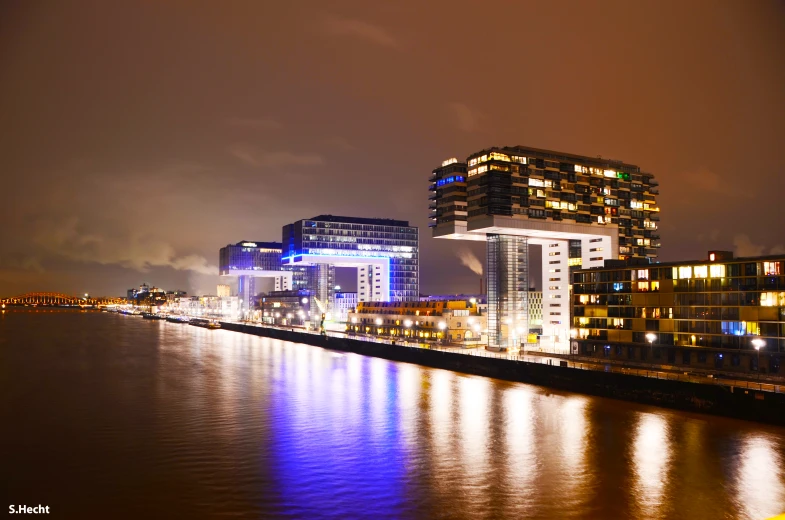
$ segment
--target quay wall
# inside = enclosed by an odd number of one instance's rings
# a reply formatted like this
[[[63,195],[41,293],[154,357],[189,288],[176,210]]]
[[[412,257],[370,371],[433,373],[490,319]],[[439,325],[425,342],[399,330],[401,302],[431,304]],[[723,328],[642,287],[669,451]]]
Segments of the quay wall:
[[[457,353],[364,341],[360,339],[333,337],[281,329],[251,326],[237,323],[221,322],[222,329],[369,356],[511,381],[533,384],[556,389],[689,411],[719,415],[785,426],[785,393],[762,392],[729,386],[657,379],[617,373],[578,369],[551,365],[478,356],[471,356]]]

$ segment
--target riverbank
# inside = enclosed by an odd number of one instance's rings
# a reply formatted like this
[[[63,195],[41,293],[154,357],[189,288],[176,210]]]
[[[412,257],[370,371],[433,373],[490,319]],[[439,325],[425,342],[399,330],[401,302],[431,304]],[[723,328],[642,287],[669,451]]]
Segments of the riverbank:
[[[656,379],[614,372],[583,370],[562,366],[488,357],[474,356],[442,351],[364,341],[358,339],[319,335],[303,332],[225,322],[220,325],[227,330],[358,354],[505,380],[532,384],[580,393],[689,411],[713,414],[785,426],[785,393],[755,391],[732,386],[712,385],[681,381]]]

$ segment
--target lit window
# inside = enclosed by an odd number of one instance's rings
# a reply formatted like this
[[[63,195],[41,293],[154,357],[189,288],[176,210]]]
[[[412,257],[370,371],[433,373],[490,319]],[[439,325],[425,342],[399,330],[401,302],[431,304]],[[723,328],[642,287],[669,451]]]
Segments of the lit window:
[[[638,282],[638,291],[644,292],[648,291],[649,285],[649,283],[645,281],[640,281],[642,282]]]
[[[678,278],[681,279],[688,279],[692,278],[692,267],[690,266],[683,266],[678,268]]]
[[[707,278],[708,276],[708,266],[696,266],[693,268],[694,272],[694,277],[697,278]]]
[[[778,275],[782,274],[782,267],[781,262],[763,262],[764,275]]]
[[[498,160],[508,162],[510,162],[510,157],[504,154],[497,152],[492,152],[489,156],[490,161],[491,160]]]
[[[649,278],[649,273],[648,269],[645,269],[641,270],[637,270],[637,278],[640,280],[648,280]]]
[[[658,291],[660,286],[660,282],[658,281],[652,281],[651,284],[651,290],[654,291]]]
[[[709,268],[709,273],[712,278],[720,278],[725,277],[725,264],[719,264],[717,265],[711,265]]]

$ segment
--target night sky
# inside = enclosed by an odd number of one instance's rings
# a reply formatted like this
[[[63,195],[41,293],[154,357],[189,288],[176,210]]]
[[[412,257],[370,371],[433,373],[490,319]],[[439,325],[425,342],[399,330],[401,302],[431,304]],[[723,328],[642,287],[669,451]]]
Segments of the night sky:
[[[406,219],[421,228],[421,292],[478,292],[478,278],[457,259],[462,243],[431,239],[427,223],[427,177],[442,160],[492,146],[523,145],[624,160],[655,174],[660,183],[662,260],[703,258],[707,249],[732,249],[743,255],[785,252],[785,3],[769,1],[545,2],[292,2],[280,1],[2,2],[0,14],[0,297],[34,290],[116,295],[145,281],[168,289],[215,293],[218,248],[242,240],[280,240],[282,224],[324,213]],[[485,248],[475,243],[470,249],[481,258]]]

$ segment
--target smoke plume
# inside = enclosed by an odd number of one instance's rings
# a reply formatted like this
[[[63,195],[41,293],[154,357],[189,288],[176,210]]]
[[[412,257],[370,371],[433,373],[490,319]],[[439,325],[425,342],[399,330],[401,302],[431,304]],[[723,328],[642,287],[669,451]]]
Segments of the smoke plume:
[[[483,272],[483,268],[482,264],[475,254],[465,247],[458,250],[457,255],[463,265],[467,267],[476,274],[482,276]]]

